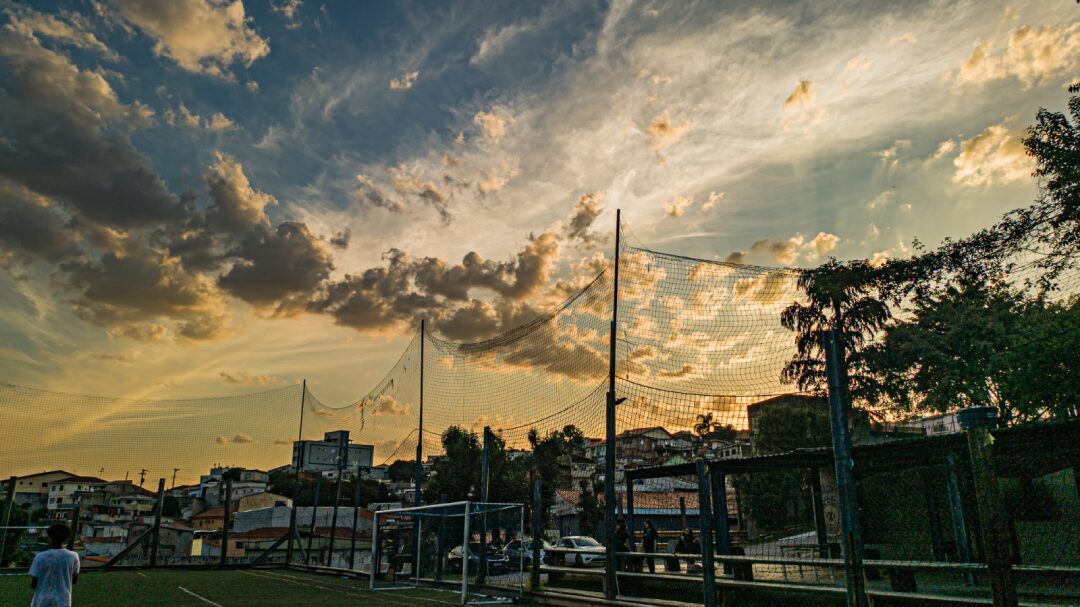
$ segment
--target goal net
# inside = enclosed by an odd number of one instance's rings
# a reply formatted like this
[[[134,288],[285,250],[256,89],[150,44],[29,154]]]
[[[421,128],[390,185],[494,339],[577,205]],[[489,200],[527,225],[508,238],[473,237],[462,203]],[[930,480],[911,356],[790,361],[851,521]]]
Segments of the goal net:
[[[514,549],[524,536],[524,507],[521,503],[459,502],[378,511],[374,513],[370,586],[372,590],[394,590],[424,586],[460,593],[461,604],[510,602],[523,591],[528,556]]]

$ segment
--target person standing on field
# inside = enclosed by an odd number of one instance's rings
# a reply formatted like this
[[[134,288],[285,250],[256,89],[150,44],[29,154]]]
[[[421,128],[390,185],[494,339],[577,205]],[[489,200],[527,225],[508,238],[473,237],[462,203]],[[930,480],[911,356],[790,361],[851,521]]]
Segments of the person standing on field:
[[[64,548],[64,544],[71,532],[67,525],[60,523],[53,523],[47,530],[50,547],[36,555],[30,567],[31,587],[35,591],[30,607],[72,607],[72,588],[77,581],[80,568],[80,560],[76,553]]]

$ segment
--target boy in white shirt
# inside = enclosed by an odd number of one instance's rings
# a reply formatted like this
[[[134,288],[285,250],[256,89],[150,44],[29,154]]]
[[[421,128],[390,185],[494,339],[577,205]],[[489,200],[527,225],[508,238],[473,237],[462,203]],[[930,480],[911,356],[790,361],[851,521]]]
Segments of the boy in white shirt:
[[[64,523],[55,523],[48,528],[47,532],[50,542],[50,548],[37,554],[34,559],[29,571],[31,578],[31,588],[35,590],[31,607],[72,607],[72,587],[77,581],[81,563],[77,554],[63,547],[70,534],[69,528]]]

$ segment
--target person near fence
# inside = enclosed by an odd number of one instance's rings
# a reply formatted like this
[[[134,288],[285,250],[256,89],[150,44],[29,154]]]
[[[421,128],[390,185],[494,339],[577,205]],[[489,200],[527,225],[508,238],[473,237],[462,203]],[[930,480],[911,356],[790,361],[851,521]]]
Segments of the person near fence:
[[[37,554],[33,560],[29,572],[31,579],[31,587],[34,591],[31,607],[72,607],[72,588],[77,582],[80,566],[79,556],[75,553],[63,547],[72,531],[64,523],[54,523],[46,530],[49,541],[49,548]]]
[[[701,545],[690,528],[686,528],[678,541],[676,548],[676,552],[682,554],[701,554]],[[687,573],[698,571],[697,559],[690,558],[686,558]]]
[[[643,541],[642,545],[645,553],[656,553],[658,533],[650,518],[644,521],[643,530]],[[655,573],[655,559],[651,556],[646,558],[646,564],[650,573]]]
[[[630,552],[629,543],[629,532],[624,520],[620,519],[617,524],[614,536],[614,549],[616,553],[616,565],[618,570],[626,570],[627,557],[620,553]]]

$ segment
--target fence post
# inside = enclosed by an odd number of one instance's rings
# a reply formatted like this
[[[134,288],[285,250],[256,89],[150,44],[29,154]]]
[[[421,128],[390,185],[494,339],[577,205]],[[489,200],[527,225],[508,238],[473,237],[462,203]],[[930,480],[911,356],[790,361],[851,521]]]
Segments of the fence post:
[[[488,500],[489,478],[489,463],[491,443],[491,434],[490,427],[484,426],[483,433],[482,458],[480,484],[480,500],[483,510],[480,517],[479,560],[477,575],[477,584],[484,584],[486,580],[487,568],[487,543],[486,538],[488,532],[486,510],[486,504]]]
[[[220,565],[227,565],[228,551],[229,532],[231,524],[231,509],[232,487],[232,478],[227,478],[226,483],[225,502],[223,512],[222,542],[221,547]]]
[[[1018,600],[1012,574],[1010,553],[1011,541],[1007,517],[1002,504],[993,458],[993,435],[986,429],[973,429],[966,432],[972,471],[984,557],[988,566],[995,607],[1017,607]]]
[[[865,590],[865,574],[863,564],[863,546],[854,474],[854,464],[851,451],[851,440],[848,425],[847,375],[845,366],[845,349],[840,342],[841,336],[837,330],[826,330],[821,333],[822,348],[825,354],[834,460],[839,501],[842,543],[842,552],[846,566],[847,604],[851,607],[868,607],[869,603]]]
[[[461,604],[467,604],[468,573],[470,557],[469,556],[469,544],[471,539],[470,528],[470,504],[467,500],[464,505],[464,522],[462,550],[462,567],[461,590]],[[482,554],[479,560],[483,560]]]
[[[9,527],[14,505],[14,494],[17,480],[17,476],[12,475],[9,479],[5,494],[6,495],[5,508],[5,512],[3,521],[4,529],[0,536],[0,567],[6,567],[8,563],[5,556],[8,531],[7,527]]]
[[[153,532],[150,556],[150,566],[153,567],[157,565],[157,560],[160,541],[160,528],[163,511],[165,479],[161,478],[159,481],[157,498],[155,512]]]
[[[543,539],[542,518],[542,502],[541,481],[539,478],[534,480],[533,487],[532,535],[532,556],[530,566],[530,587],[534,592],[540,590],[540,573],[541,547]]]
[[[628,533],[628,537],[629,547],[631,551],[636,551],[634,511],[634,497],[633,488],[634,480],[628,471],[624,474],[626,489],[626,509],[625,514]]]
[[[696,462],[696,473],[698,486],[699,512],[699,523],[702,548],[703,581],[704,607],[716,607],[717,599],[715,580],[714,553],[710,500],[711,492],[709,477],[706,471],[706,465],[704,460],[700,459]]]
[[[374,590],[375,585],[375,581],[379,573],[380,548],[379,527],[379,520],[378,511],[373,512],[373,525],[371,551],[371,569],[369,577],[369,591]]]
[[[361,494],[363,465],[358,463],[353,503],[354,513],[350,545],[349,564],[349,570],[355,570],[355,557]]]
[[[436,561],[435,580],[441,582],[443,573],[443,562],[445,551],[445,516],[440,516],[437,529],[436,548],[436,553],[438,557]],[[447,495],[444,493],[439,496],[439,503],[444,505],[447,501]]]
[[[726,475],[722,467],[709,465],[712,472],[713,506],[715,530],[718,540],[718,550],[720,554],[726,556],[731,554],[731,548],[729,518],[730,514],[728,509]],[[732,573],[731,562],[726,561],[721,564],[725,574]]]
[[[321,473],[317,473],[316,477],[311,520],[309,530],[309,534],[305,558],[308,560],[303,564],[309,564],[311,557],[313,539],[315,534],[317,517],[317,511],[319,506],[321,482]]]
[[[681,496],[680,495],[679,502],[680,518],[681,530],[685,530],[688,526],[687,514],[687,510],[685,497]]]
[[[816,536],[816,541],[818,545],[818,555],[822,558],[828,558],[830,554],[824,510],[821,480],[821,471],[819,467],[815,466],[809,470],[810,477]]]
[[[946,480],[952,525],[958,556],[960,562],[971,562],[972,556],[969,535],[967,529],[962,496],[959,485],[959,475],[955,453],[950,449],[946,454]],[[972,586],[975,582],[973,573],[966,571],[962,576],[967,586]]]

